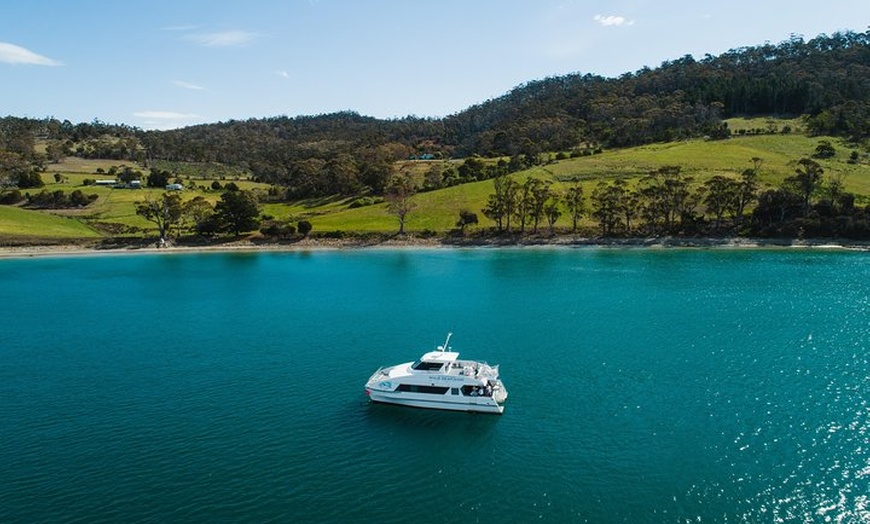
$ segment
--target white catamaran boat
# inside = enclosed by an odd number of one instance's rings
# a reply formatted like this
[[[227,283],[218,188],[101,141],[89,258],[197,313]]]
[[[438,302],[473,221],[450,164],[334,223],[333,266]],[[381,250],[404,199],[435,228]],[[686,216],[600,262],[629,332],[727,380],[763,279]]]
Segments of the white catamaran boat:
[[[453,333],[448,333],[445,343],[434,351],[425,353],[419,360],[378,369],[369,379],[365,386],[366,392],[372,401],[424,408],[501,414],[508,394],[499,377],[498,366],[491,366],[483,362],[458,359],[459,353],[450,351],[448,344]]]

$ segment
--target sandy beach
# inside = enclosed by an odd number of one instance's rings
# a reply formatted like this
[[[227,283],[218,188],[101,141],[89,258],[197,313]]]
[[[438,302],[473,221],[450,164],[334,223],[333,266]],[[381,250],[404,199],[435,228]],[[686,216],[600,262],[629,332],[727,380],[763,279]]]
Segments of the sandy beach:
[[[562,247],[566,248],[595,247],[630,248],[684,248],[707,249],[712,248],[759,249],[784,248],[870,250],[870,242],[835,239],[763,239],[741,238],[600,238],[565,236],[534,238],[422,238],[409,236],[375,240],[360,238],[336,239],[309,238],[290,243],[269,243],[246,240],[200,245],[175,245],[159,248],[154,244],[140,245],[106,245],[98,243],[90,243],[0,246],[0,258],[64,257],[73,256],[200,253],[215,252],[282,252],[361,249],[486,248]]]

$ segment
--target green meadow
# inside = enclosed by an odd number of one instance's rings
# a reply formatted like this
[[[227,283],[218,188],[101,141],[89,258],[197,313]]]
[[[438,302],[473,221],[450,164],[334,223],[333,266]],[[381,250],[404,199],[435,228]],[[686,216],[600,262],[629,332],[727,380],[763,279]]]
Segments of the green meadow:
[[[857,195],[858,204],[870,204],[870,166],[865,155],[856,164],[848,161],[855,148],[839,139],[828,137],[809,137],[799,132],[801,121],[758,118],[728,120],[729,126],[735,134],[731,139],[714,141],[698,139],[615,150],[552,162],[510,175],[521,181],[531,176],[551,181],[557,191],[579,182],[588,198],[600,180],[625,179],[630,185],[663,166],[677,166],[698,185],[716,175],[736,176],[753,165],[752,158],[761,159],[760,180],[762,188],[775,186],[794,173],[800,159],[810,157],[821,140],[829,140],[836,149],[836,156],[819,161],[827,176],[838,176],[844,181],[846,190]],[[50,238],[90,238],[102,231],[123,230],[132,235],[152,234],[153,225],[135,214],[135,201],[161,194],[161,189],[118,189],[82,185],[85,179],[109,178],[95,171],[121,165],[118,161],[69,158],[62,162],[48,165],[43,177],[48,191],[81,189],[84,193],[98,195],[97,200],[86,208],[53,212],[35,211],[0,206],[0,236],[22,235]],[[303,219],[311,221],[315,232],[341,231],[390,233],[397,230],[397,219],[389,214],[383,201],[363,207],[350,208],[355,198],[327,198],[287,203],[268,203],[263,205],[263,214],[280,220],[297,221]],[[493,190],[492,180],[486,180],[418,194],[413,197],[414,207],[407,217],[406,230],[412,233],[433,232],[442,234],[454,228],[461,209],[477,213],[482,228],[494,225],[480,212]],[[211,170],[209,165],[194,165],[181,176],[186,189],[181,193],[186,201],[200,195],[215,203],[222,193],[209,188],[214,180],[222,184],[232,180],[242,189],[268,189],[268,185],[252,182],[225,169]],[[397,163],[397,171],[409,173],[420,179],[433,166],[458,166],[462,161],[406,161]],[[560,227],[569,227],[567,212],[556,224]],[[60,183],[55,182],[55,172],[66,178]],[[593,225],[587,217],[585,225]]]
[[[10,238],[22,240],[61,240],[98,239],[101,235],[81,220],[56,215],[48,213],[7,206],[0,206],[0,238]]]

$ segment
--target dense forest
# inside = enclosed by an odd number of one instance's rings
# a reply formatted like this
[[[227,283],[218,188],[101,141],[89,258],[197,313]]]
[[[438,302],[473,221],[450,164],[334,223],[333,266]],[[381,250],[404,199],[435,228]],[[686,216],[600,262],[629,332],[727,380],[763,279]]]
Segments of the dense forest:
[[[725,138],[731,133],[723,121],[724,117],[764,115],[805,116],[809,133],[842,136],[859,144],[870,137],[870,31],[837,33],[806,40],[798,35],[777,45],[769,44],[732,50],[719,56],[685,57],[614,78],[577,73],[528,82],[501,96],[441,119],[411,117],[383,120],[348,112],[313,116],[263,118],[207,124],[166,131],[145,131],[124,125],[107,124],[99,121],[75,124],[51,118],[41,120],[10,117],[0,119],[0,166],[7,172],[25,173],[24,165],[67,155],[137,161],[145,165],[153,161],[217,162],[250,174],[256,179],[286,188],[287,199],[338,194],[384,193],[395,161],[410,158],[511,157],[504,169],[521,169],[539,162],[543,153],[559,151],[574,154],[696,137]],[[36,138],[47,141],[45,155],[36,155],[33,145]]]

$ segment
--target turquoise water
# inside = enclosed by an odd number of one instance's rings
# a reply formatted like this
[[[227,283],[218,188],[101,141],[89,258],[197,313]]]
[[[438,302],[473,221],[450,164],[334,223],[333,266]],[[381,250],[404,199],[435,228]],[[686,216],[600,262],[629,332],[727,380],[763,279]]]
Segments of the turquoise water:
[[[152,255],[0,260],[0,522],[13,522],[629,522],[868,522],[870,518],[870,254],[839,251],[647,250],[589,248]],[[503,416],[440,412],[369,404],[362,385],[377,367],[411,360],[442,342],[447,331],[455,332],[451,345],[464,356],[499,365],[510,396]]]

